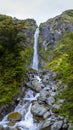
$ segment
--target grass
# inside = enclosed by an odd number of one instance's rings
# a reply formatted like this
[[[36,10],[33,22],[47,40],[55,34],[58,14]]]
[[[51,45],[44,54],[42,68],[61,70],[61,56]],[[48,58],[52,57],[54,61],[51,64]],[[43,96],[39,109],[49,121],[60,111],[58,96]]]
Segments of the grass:
[[[65,114],[63,115],[69,116],[69,120],[73,120],[73,114],[72,116],[73,112],[73,33],[68,33],[66,34],[65,34],[61,40],[59,40],[61,41],[57,43],[57,48],[54,48],[52,55],[52,57],[48,64],[45,66],[45,70],[46,69],[50,68],[50,70],[56,72],[57,74],[57,75],[56,79],[59,80],[60,80],[67,85],[66,89],[61,93],[60,94],[60,99],[61,97],[65,99],[66,99],[67,103],[66,101],[66,104],[63,104],[60,110],[60,113]]]

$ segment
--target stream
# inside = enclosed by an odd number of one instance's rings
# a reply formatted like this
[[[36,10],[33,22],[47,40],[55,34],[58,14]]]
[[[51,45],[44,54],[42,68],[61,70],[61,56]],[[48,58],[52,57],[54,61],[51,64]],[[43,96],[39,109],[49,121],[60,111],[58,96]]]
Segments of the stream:
[[[39,128],[39,124],[35,123],[34,122],[33,116],[31,112],[32,101],[36,101],[39,96],[39,93],[37,93],[34,97],[33,92],[33,91],[29,89],[26,91],[26,93],[23,99],[22,98],[22,103],[19,103],[16,107],[14,111],[15,112],[19,112],[22,116],[22,120],[18,122],[16,122],[14,126],[8,128],[8,130],[10,129],[11,130],[14,128],[19,127],[20,129],[21,130],[38,130]],[[7,114],[2,121],[1,123],[0,121],[0,125],[3,125],[4,128],[7,128],[9,126],[7,125],[9,121],[8,121],[7,117],[9,116]]]
[[[12,120],[13,125],[11,126],[7,124],[10,123],[11,123],[11,120],[7,117],[12,113],[10,113],[4,117],[4,118],[0,123],[0,130],[68,130],[69,124],[68,126],[67,119],[62,116],[61,117],[58,113],[60,108],[62,104],[63,102],[64,104],[64,99],[60,99],[55,97],[59,92],[57,90],[58,86],[59,88],[59,83],[53,80],[56,76],[56,74],[46,70],[47,71],[37,71],[39,70],[38,67],[38,44],[39,32],[39,28],[37,28],[34,35],[34,52],[33,57],[32,68],[36,71],[31,73],[27,73],[28,76],[27,76],[29,80],[27,80],[23,87],[26,87],[26,91],[24,92],[24,96],[20,101],[19,103],[14,110],[13,113],[16,112],[18,112],[19,113],[21,117],[20,119],[13,122],[15,120]]]

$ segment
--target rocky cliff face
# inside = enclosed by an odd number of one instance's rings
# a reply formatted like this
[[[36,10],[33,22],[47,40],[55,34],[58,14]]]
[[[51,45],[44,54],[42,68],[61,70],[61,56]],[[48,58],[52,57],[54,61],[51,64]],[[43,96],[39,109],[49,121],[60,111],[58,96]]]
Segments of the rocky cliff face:
[[[62,13],[62,14],[46,21],[45,23],[41,23],[40,26],[40,30],[39,45],[39,49],[40,47],[39,52],[41,62],[41,66],[44,66],[45,64],[44,65],[43,60],[46,62],[50,60],[49,53],[49,49],[52,50],[55,45],[56,47],[56,44],[62,37],[65,33],[66,31],[66,33],[69,32],[73,32],[73,10],[69,10]]]
[[[34,39],[34,35],[37,25],[35,20],[31,19],[27,19],[25,20],[24,21],[24,22],[26,26],[25,31],[24,29],[24,34],[26,37],[26,43],[29,47],[30,43],[33,47]]]
[[[72,114],[73,112],[72,110],[73,106],[73,101],[72,103],[73,97],[73,70],[72,72],[73,68],[73,10],[69,10],[62,13],[62,14],[54,18],[50,19],[46,22],[41,24],[40,27],[39,47],[40,65],[43,69],[49,69],[57,73],[57,76],[55,80],[59,80],[63,83],[59,86],[63,91],[60,92],[61,96],[60,94],[61,98],[67,99],[66,100],[66,104],[63,104],[60,111],[61,113],[62,114],[68,117],[69,120],[72,120],[73,118]]]

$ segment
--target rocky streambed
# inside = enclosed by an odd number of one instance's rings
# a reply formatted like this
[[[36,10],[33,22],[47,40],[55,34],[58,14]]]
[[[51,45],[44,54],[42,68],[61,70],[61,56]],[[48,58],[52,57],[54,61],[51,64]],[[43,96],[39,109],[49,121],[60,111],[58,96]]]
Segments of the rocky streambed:
[[[9,114],[5,117],[4,118],[0,124],[0,130],[68,130],[69,126],[67,122],[67,119],[62,116],[58,115],[58,112],[63,102],[65,102],[65,100],[64,99],[60,99],[55,96],[59,93],[58,90],[59,83],[54,80],[55,76],[56,78],[56,73],[52,73],[49,71],[41,71],[39,72],[34,72],[30,73],[30,72],[26,74],[26,79],[28,80],[24,81],[24,83],[23,88],[22,88],[24,96],[21,98],[19,97],[20,100],[19,103],[13,112]],[[25,88],[27,89],[24,89]]]

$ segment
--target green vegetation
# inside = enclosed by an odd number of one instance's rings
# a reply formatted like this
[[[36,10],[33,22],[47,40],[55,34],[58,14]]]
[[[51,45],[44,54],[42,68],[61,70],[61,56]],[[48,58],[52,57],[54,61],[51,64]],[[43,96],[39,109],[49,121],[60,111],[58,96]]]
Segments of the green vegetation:
[[[15,124],[15,122],[9,122],[8,121],[7,126],[14,126]]]
[[[61,38],[60,42],[57,43],[56,46],[55,45],[52,52],[52,56],[50,60],[50,61],[45,68],[50,68],[52,72],[53,71],[57,72],[57,79],[59,79],[64,83],[68,86],[67,87],[62,93],[60,97],[64,98],[65,100],[66,98],[66,103],[63,104],[61,108],[60,113],[62,113],[62,115],[64,115],[69,116],[69,120],[73,120],[73,33],[68,33],[64,35],[63,38]]]
[[[24,30],[27,28],[24,22],[25,21],[21,21],[14,18],[14,19],[8,16],[2,15],[0,15],[0,106],[5,103],[6,103],[10,102],[15,95],[19,92],[20,87],[21,87],[24,76],[24,74],[27,70],[27,67],[30,63],[30,58],[32,54],[33,50],[31,46],[29,44],[29,46],[25,44],[27,40],[27,39],[24,35]]]
[[[44,69],[49,69],[53,72],[55,72],[57,73],[57,77],[54,78],[54,80],[58,80],[59,86],[58,91],[60,91],[60,93],[58,97],[64,99],[62,98],[66,99],[66,103],[63,104],[60,110],[59,109],[60,114],[67,116],[69,120],[73,120],[73,32],[73,10],[68,10],[66,11],[65,11],[60,15],[48,20],[45,22],[40,24],[40,31],[39,46],[40,64],[40,66]],[[60,39],[56,39],[54,36],[56,33],[57,32],[61,34],[61,37],[58,38]],[[54,42],[52,44],[50,39],[50,37]],[[51,36],[51,34],[53,34],[52,37],[52,39]],[[56,111],[55,108],[54,111]],[[44,33],[43,31],[44,29]],[[47,44],[48,43],[50,44]]]
[[[43,68],[44,64],[43,65],[44,61],[46,65],[46,63],[48,64],[52,58],[53,52],[54,54],[54,49],[56,48],[58,43],[55,43],[60,39],[55,39],[54,34],[55,36],[57,32],[57,34],[60,33],[62,35],[64,35],[65,32],[71,32],[73,28],[72,29],[73,21],[73,10],[68,10],[64,12],[60,15],[50,19],[45,22],[40,24],[40,30],[39,45],[39,54],[41,58],[40,59],[41,63],[40,64],[40,66],[42,66]],[[52,38],[52,40],[54,41],[52,44],[50,38],[48,42],[48,38],[48,37]],[[60,57],[59,59],[60,61],[63,57],[62,55],[61,59]],[[57,60],[53,61],[55,62],[56,65]],[[44,33],[43,31],[44,29]],[[48,46],[47,44],[48,43]]]
[[[62,16],[62,18],[66,21],[64,22],[68,22],[71,21],[73,24],[73,10],[67,10],[63,12],[61,16]]]
[[[20,113],[16,112],[14,112],[8,115],[8,120],[11,121],[17,121],[21,120],[22,117]]]

